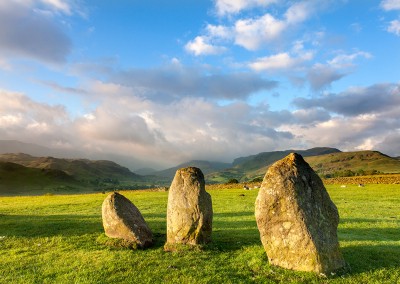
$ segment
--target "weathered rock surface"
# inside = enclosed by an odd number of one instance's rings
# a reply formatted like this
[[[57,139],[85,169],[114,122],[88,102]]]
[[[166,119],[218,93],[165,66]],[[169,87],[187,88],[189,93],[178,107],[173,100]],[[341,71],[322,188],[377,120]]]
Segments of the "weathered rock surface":
[[[211,241],[212,225],[213,214],[211,196],[205,190],[205,185],[204,176],[200,169],[193,167],[178,169],[169,190],[167,213],[167,241],[164,247],[167,250],[174,250],[174,245],[179,244],[197,245],[207,243]]]
[[[337,234],[337,228],[339,221],[338,211],[335,205],[331,200],[320,178],[304,160],[300,155],[293,153],[269,167],[262,183],[255,205],[255,214],[261,240],[271,264],[294,270],[305,271],[312,271],[326,274],[337,270],[345,266],[345,262],[339,249]]]
[[[107,196],[102,205],[102,213],[103,225],[106,235],[111,238],[118,238],[127,241],[140,248],[144,248],[150,246],[153,242],[153,235],[151,231],[137,207],[128,199],[122,195],[116,192],[115,192]]]

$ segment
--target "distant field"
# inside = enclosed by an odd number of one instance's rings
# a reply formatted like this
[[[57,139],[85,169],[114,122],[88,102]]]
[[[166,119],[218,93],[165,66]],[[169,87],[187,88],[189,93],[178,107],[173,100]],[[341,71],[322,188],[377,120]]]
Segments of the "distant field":
[[[99,194],[21,197],[0,197],[0,283],[277,283],[400,283],[400,184],[380,185],[367,185],[362,188],[350,184],[344,189],[337,184],[327,186],[329,193],[338,207],[341,218],[338,232],[343,254],[352,269],[346,275],[321,278],[311,273],[294,272],[270,266],[260,242],[254,215],[254,203],[258,190],[245,191],[241,188],[219,189],[208,189],[212,196],[214,212],[213,233],[213,243],[201,250],[170,253],[163,252],[163,245],[165,241],[167,192],[138,191],[120,192],[131,200],[141,211],[155,235],[156,243],[151,249],[135,251],[122,248],[114,248],[106,246],[101,221],[101,205],[106,195]]]

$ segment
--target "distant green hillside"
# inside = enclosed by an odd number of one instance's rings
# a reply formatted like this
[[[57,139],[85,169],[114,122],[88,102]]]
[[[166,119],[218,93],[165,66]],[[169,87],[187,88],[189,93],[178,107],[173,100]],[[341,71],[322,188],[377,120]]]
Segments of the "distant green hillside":
[[[376,151],[360,151],[356,152],[348,152],[334,153],[318,156],[304,158],[317,173],[323,176],[328,176],[344,174],[345,171],[350,171],[356,174],[361,175],[377,172],[386,173],[400,173],[400,160],[388,156]]]
[[[35,157],[22,153],[17,154],[4,154],[0,155],[0,161],[2,164],[2,170],[0,180],[0,194],[17,193],[30,192],[46,190],[50,192],[69,191],[90,191],[122,187],[127,188],[144,187],[147,185],[143,177],[131,172],[130,170],[113,162],[104,160],[94,161],[83,159],[61,159],[50,157]]]
[[[208,182],[213,182],[217,183],[224,182],[228,181],[230,179],[235,178],[241,181],[250,181],[255,178],[263,177],[265,175],[267,168],[275,162],[283,158],[289,154],[293,152],[300,154],[304,157],[327,154],[330,153],[340,153],[340,150],[333,148],[323,147],[319,147],[306,150],[292,150],[268,152],[259,153],[259,154],[246,157],[242,157],[234,160],[232,167],[218,172],[214,172],[207,175],[206,178]]]
[[[26,167],[42,169],[50,169],[62,171],[80,181],[91,181],[99,178],[102,179],[106,179],[124,181],[130,181],[141,178],[140,176],[133,173],[128,169],[117,164],[111,161],[101,160],[95,161],[84,159],[62,159],[51,157],[35,157],[21,153],[16,154],[4,154],[0,155],[0,161],[6,162],[10,162],[22,165]]]
[[[0,162],[0,195],[26,195],[53,192],[51,193],[62,192],[79,192],[84,189],[82,185],[71,176],[60,170],[46,169],[30,168],[17,164],[9,162]]]

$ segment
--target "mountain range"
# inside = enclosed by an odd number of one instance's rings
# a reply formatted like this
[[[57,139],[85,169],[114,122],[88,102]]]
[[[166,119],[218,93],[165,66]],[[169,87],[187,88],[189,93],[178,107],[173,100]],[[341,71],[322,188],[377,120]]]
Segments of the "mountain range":
[[[135,174],[127,168],[109,160],[100,160],[56,158],[51,156],[36,157],[31,153],[41,153],[47,148],[32,144],[28,144],[29,147],[18,148],[29,153],[11,153],[1,154],[11,148],[0,148],[0,191],[0,195],[57,192],[76,192],[122,188],[131,188],[129,189],[162,186],[168,186],[172,180],[177,169],[190,166],[198,167],[203,171],[207,183],[224,183],[232,179],[236,179],[242,182],[246,182],[262,178],[270,165],[292,152],[300,153],[314,170],[322,177],[331,177],[346,174],[356,174],[360,175],[378,173],[400,173],[400,160],[375,151],[342,152],[336,148],[321,147],[304,150],[293,150],[266,152],[234,159],[232,163],[228,163],[194,160],[160,171],[156,171],[150,168],[144,169]]]

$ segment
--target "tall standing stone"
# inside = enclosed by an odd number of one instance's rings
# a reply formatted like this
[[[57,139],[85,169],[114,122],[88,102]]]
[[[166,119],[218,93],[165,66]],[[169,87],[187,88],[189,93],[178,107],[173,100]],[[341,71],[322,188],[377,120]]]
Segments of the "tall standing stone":
[[[128,199],[122,195],[116,192],[115,192],[107,196],[102,205],[102,213],[103,225],[106,235],[111,238],[117,238],[122,239],[140,248],[144,248],[150,246],[153,242],[153,235],[151,231],[137,207]]]
[[[204,176],[200,169],[193,167],[178,169],[169,190],[167,213],[167,241],[164,247],[166,251],[175,250],[176,244],[182,244],[195,245],[207,243],[211,241],[212,225],[213,214],[211,196],[205,190],[205,185]]]
[[[337,228],[339,221],[338,211],[335,205],[331,200],[321,180],[318,176],[299,154],[293,153],[274,164],[268,169],[261,186],[255,205],[255,214],[261,240],[271,264],[294,270],[305,271],[313,271],[319,273],[329,273],[344,267],[345,262],[339,249],[337,234]]]

